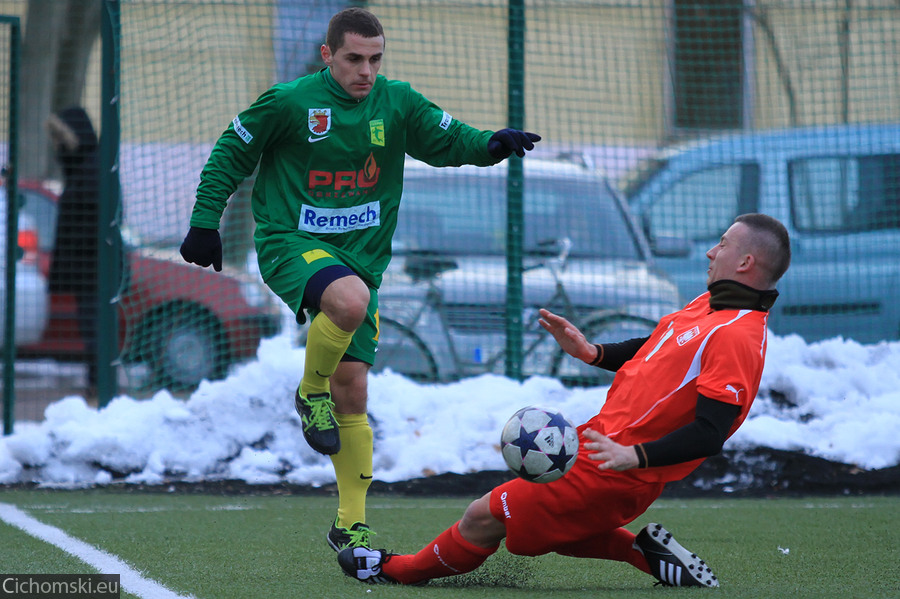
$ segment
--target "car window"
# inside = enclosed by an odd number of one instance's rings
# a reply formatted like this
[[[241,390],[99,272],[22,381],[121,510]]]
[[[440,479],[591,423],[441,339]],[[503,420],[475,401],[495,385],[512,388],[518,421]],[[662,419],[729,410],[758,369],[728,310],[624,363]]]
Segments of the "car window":
[[[506,179],[495,175],[436,171],[433,175],[406,177],[395,242],[398,249],[418,249],[449,253],[503,255],[506,251]],[[578,179],[533,177],[528,179],[525,189],[524,220],[524,246],[526,252],[537,251],[539,242],[567,237],[572,241],[571,255],[602,258],[640,259],[641,249],[622,207],[605,182],[599,179]]]
[[[23,240],[21,236],[24,231],[37,231],[39,243],[41,239],[40,230],[38,226],[38,220],[31,210],[27,210],[23,206],[19,208],[17,229],[20,235],[19,242]],[[6,246],[7,208],[6,187],[0,187],[0,256],[5,266]],[[20,189],[20,196],[25,192]],[[39,244],[43,247],[43,242]]]
[[[44,252],[51,252],[55,244],[57,214],[58,214],[56,203],[41,193],[30,189],[19,189],[19,193],[24,196],[25,202],[19,211],[28,215],[37,228],[40,250]]]
[[[754,212],[758,204],[759,184],[759,167],[755,163],[720,166],[693,172],[660,193],[647,212],[650,238],[680,237],[698,241],[718,238],[722,231],[726,230],[737,215],[746,212]]]
[[[900,155],[876,155],[878,156],[803,159],[789,162],[789,172],[792,210],[795,226],[800,230],[812,232],[863,231],[900,227]]]
[[[640,159],[634,167],[625,172],[623,176],[618,179],[617,185],[626,198],[632,198],[636,196],[659,175],[663,173],[668,164],[668,159],[653,156]]]

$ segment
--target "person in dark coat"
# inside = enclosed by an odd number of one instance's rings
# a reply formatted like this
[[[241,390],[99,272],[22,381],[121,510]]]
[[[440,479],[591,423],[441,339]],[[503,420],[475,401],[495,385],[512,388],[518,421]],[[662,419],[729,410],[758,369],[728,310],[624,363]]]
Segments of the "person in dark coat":
[[[63,171],[64,187],[58,199],[58,211],[55,243],[49,275],[49,286],[51,293],[73,294],[76,299],[80,334],[88,351],[88,385],[93,389],[96,385],[96,352],[98,255],[100,182],[99,177],[98,137],[87,113],[82,107],[74,106],[62,110],[50,116],[47,124],[56,152],[56,157]]]

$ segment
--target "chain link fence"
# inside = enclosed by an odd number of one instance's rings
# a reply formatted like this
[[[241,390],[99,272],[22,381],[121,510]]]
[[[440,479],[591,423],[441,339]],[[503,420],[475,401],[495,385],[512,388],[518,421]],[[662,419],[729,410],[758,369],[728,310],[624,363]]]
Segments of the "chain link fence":
[[[382,337],[376,372],[388,368],[421,380],[443,381],[485,372],[552,375],[582,385],[608,382],[562,356],[534,322],[537,307],[548,306],[569,316],[597,341],[644,335],[658,318],[705,290],[705,252],[739,212],[766,211],[786,223],[793,234],[795,258],[770,322],[776,334],[799,333],[810,341],[837,335],[871,342],[900,336],[900,314],[894,301],[900,281],[900,5],[891,1],[728,0],[717,2],[675,0],[605,1],[374,0],[364,3],[385,25],[386,52],[381,75],[404,80],[456,118],[481,129],[500,129],[513,120],[544,137],[521,169],[434,169],[410,163],[392,262],[380,292]],[[222,377],[233,364],[253,357],[261,338],[284,333],[303,343],[303,331],[261,282],[252,243],[251,177],[230,200],[221,225],[226,267],[222,274],[184,264],[176,250],[187,229],[199,175],[215,141],[236,116],[272,84],[314,72],[323,67],[319,53],[329,17],[349,2],[304,0],[125,0],[103,3],[114,14],[115,93],[120,128],[116,175],[122,191],[115,218],[123,248],[115,295],[119,349],[114,365],[96,364],[91,341],[95,324],[79,312],[79,294],[48,291],[49,314],[36,340],[20,336],[15,353],[16,419],[41,419],[44,402],[71,392],[91,396],[94,370],[113,367],[119,390],[139,396],[164,388],[187,393],[202,379]],[[53,267],[63,176],[25,183],[26,203],[37,241],[33,258],[47,280]],[[97,129],[102,118],[99,42],[88,63],[82,104]],[[522,188],[521,204],[506,210],[510,176]],[[97,275],[86,265],[80,279],[90,290]],[[8,13],[24,15],[26,2],[6,2]],[[27,305],[17,307],[16,319],[26,319]]]

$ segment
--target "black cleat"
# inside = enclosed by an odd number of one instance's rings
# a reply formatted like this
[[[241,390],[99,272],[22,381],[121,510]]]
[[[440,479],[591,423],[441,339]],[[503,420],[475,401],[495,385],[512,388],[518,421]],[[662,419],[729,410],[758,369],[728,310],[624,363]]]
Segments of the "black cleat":
[[[689,586],[718,587],[719,583],[716,577],[706,563],[695,554],[688,551],[677,542],[668,531],[658,524],[652,523],[644,527],[637,536],[634,545],[646,558],[652,573],[664,586]]]
[[[307,397],[303,397],[298,390],[295,396],[295,403],[296,409],[301,418],[304,438],[312,449],[319,453],[326,455],[333,455],[339,452],[341,447],[338,426],[333,414],[334,404],[331,400],[329,393],[311,394]]]
[[[370,537],[375,534],[366,524],[359,522],[354,523],[350,528],[338,527],[336,519],[326,536],[326,540],[331,548],[338,552],[345,548],[349,547],[353,548],[358,547],[370,548]]]

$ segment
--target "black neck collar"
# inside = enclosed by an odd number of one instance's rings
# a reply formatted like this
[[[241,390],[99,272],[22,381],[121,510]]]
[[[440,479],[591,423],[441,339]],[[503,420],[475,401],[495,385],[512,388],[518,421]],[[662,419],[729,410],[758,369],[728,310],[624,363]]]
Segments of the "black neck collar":
[[[714,310],[731,309],[748,309],[766,312],[773,306],[779,294],[776,289],[764,290],[759,290],[732,280],[718,280],[707,286],[710,293],[709,304]]]

